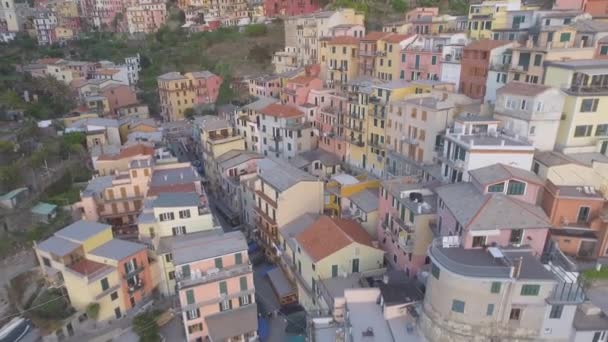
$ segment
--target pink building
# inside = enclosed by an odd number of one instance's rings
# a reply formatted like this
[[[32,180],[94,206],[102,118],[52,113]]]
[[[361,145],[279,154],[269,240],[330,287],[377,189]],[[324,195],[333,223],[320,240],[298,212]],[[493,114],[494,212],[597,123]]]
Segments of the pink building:
[[[319,90],[323,88],[323,82],[320,78],[307,76],[299,76],[289,80],[282,90],[281,96],[281,100],[283,104],[294,106],[299,106],[307,103],[308,98],[311,90]]]
[[[420,271],[421,267],[427,263],[427,250],[432,241],[431,226],[435,220],[436,214],[436,195],[431,189],[434,184],[420,183],[413,177],[404,177],[383,182],[380,191],[378,210],[378,219],[377,234],[380,245],[385,251],[387,261],[397,269],[405,271],[408,275],[413,276]]]
[[[187,240],[174,242],[172,249],[173,264],[176,270],[175,274],[186,335],[186,340],[190,342],[201,341],[247,341],[257,336],[257,308],[255,302],[255,290],[252,269],[248,256],[246,239],[241,232],[224,233],[220,230],[190,234]]]
[[[307,0],[309,1],[301,0],[264,0],[264,12],[267,17],[286,16],[292,16],[310,13],[317,11],[320,8],[318,0]]]
[[[458,236],[461,244],[465,248],[480,248],[493,245],[502,246],[528,246],[537,256],[542,253],[551,224],[546,214],[538,204],[540,200],[539,196],[543,187],[543,182],[536,175],[529,171],[501,164],[495,164],[489,166],[469,171],[471,182],[446,185],[437,188],[438,201],[436,234],[440,236]]]
[[[252,78],[248,80],[248,84],[249,94],[253,96],[278,97],[280,93],[281,87],[281,80],[279,76],[273,75],[266,75],[258,77]]]
[[[417,80],[439,80],[441,73],[441,55],[442,53],[440,48],[430,47],[426,48],[422,47],[412,47],[402,50],[400,60],[400,79],[404,79],[408,81]]]
[[[118,114],[117,111],[119,108],[135,104],[138,102],[135,91],[130,87],[126,85],[122,84],[117,84],[113,83],[115,84],[110,84],[100,89],[100,95],[104,96],[108,101],[110,114],[113,115]]]
[[[419,7],[410,11],[405,14],[405,18],[406,22],[410,22],[414,21],[419,20],[425,17],[431,17],[438,16],[439,12],[439,11],[438,7]]]
[[[345,160],[348,150],[348,145],[343,138],[343,129],[349,108],[348,95],[337,93],[332,94],[327,94],[323,99],[327,99],[319,109],[315,124],[319,132],[319,143],[318,147],[323,150],[338,156],[341,160]]]
[[[144,34],[156,32],[165,22],[167,15],[166,4],[161,2],[156,3],[147,3],[136,6],[129,7],[126,12],[128,30],[130,34],[139,33],[144,33]]]

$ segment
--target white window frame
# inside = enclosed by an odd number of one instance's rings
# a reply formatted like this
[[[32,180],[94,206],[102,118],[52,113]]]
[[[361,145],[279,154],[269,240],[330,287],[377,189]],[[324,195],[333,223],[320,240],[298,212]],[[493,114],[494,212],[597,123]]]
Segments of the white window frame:
[[[224,310],[225,311],[230,310],[230,304],[228,299],[220,301],[220,305],[223,313]]]
[[[178,214],[180,219],[186,219],[191,218],[191,213],[190,209],[186,209],[184,210],[180,210]]]
[[[184,235],[186,234],[186,226],[174,226],[176,227],[172,227],[172,234],[173,232],[175,236]]]
[[[249,296],[248,295],[245,295],[241,296],[241,305],[246,305],[250,304],[249,300]]]

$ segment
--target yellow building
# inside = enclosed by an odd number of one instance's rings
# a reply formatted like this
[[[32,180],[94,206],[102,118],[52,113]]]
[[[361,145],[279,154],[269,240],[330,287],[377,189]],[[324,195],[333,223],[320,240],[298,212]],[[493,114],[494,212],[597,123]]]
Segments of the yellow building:
[[[368,273],[383,270],[384,256],[384,250],[378,248],[372,238],[357,221],[349,219],[331,218],[327,216],[316,217],[312,215],[305,215],[291,222],[281,231],[282,239],[282,266],[297,284],[299,303],[309,309],[321,308],[328,309],[327,304],[323,302],[317,287],[325,280],[340,277],[347,277],[355,273]],[[329,240],[333,243],[323,243]]]
[[[153,280],[145,245],[113,238],[111,225],[81,220],[62,229],[46,240],[33,246],[43,274],[48,281],[57,286],[65,286],[71,305],[80,312],[85,312],[88,306],[95,303],[99,305],[98,320],[105,320],[119,318],[133,308],[151,293],[156,284]]]
[[[416,35],[408,34],[393,34],[380,38],[377,43],[377,48],[375,64],[376,78],[389,81],[399,79],[402,59],[401,50],[416,39]]]
[[[199,71],[182,74],[177,72],[170,72],[162,75],[157,78],[158,89],[160,100],[161,114],[166,121],[176,121],[183,120],[186,110],[200,105],[211,104],[215,102],[219,93],[219,88],[222,82],[220,77],[208,71]]]
[[[556,148],[566,154],[588,152],[598,152],[605,155],[608,151],[608,108],[608,60],[598,60],[588,59],[586,60],[554,61],[546,63],[545,84],[554,87],[561,88],[566,96],[556,142]]]
[[[468,30],[469,38],[477,40],[482,39],[493,39],[492,30],[507,28],[507,11],[519,10],[521,6],[521,0],[486,0],[479,4],[472,4],[469,9],[468,21],[469,25]]]
[[[359,39],[351,36],[339,36],[327,41],[322,41],[320,50],[321,66],[321,78],[333,84],[344,84],[358,76],[358,55]]]

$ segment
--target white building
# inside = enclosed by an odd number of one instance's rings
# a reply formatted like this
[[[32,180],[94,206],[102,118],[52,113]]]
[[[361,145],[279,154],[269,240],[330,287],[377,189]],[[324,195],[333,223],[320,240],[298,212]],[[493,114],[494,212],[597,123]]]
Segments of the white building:
[[[454,120],[454,129],[447,129],[443,149],[438,155],[441,162],[441,172],[444,180],[452,182],[469,181],[470,177],[468,171],[499,163],[527,170],[531,170],[534,154],[534,147],[525,141],[499,133],[498,128],[499,121],[488,117],[469,115],[462,115]]]
[[[54,13],[49,10],[43,9],[35,11],[34,20],[34,29],[35,27],[38,43],[40,45],[50,45],[58,41],[55,34],[55,29],[57,25],[57,19]]]
[[[443,46],[442,51],[442,59],[441,68],[440,81],[454,84],[456,93],[459,91],[461,70],[461,60],[463,52],[464,46],[466,44],[466,40],[463,42],[458,42],[449,45]]]
[[[564,103],[564,95],[559,89],[546,86],[520,82],[511,82],[498,90],[494,114],[494,118],[501,121],[501,128],[510,135],[516,135],[526,139],[537,149],[543,151],[551,151],[554,147],[558,131]]]

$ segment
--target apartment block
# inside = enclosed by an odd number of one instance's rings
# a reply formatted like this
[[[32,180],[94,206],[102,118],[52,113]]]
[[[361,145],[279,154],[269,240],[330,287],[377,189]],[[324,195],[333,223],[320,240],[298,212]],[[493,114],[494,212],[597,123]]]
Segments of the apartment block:
[[[103,148],[110,147],[117,147],[121,146],[121,141],[119,129],[119,120],[102,118],[85,118],[73,122],[65,129],[66,133],[73,132],[82,132],[86,134],[86,140],[87,148],[95,153],[101,152]]]
[[[376,76],[376,61],[378,49],[378,40],[390,34],[385,32],[368,32],[364,37],[360,38],[358,53],[359,60],[358,63],[359,68],[358,73],[359,76]]]
[[[126,9],[126,17],[128,28],[128,32],[131,34],[146,34],[156,32],[165,22],[167,15],[166,3],[143,3],[136,6],[131,6]]]
[[[358,62],[359,62],[358,50],[360,43],[358,38],[350,36],[340,36],[333,38],[321,41],[320,57],[321,67],[321,77],[331,85],[337,85],[346,83],[350,80],[354,79],[358,74],[359,70]]]
[[[322,80],[316,77],[306,76],[297,76],[286,81],[284,86],[281,90],[280,97],[282,104],[296,108],[300,106],[304,106],[308,102],[309,95],[312,90],[319,90],[323,88],[323,84]]]
[[[554,184],[560,186],[562,185],[583,187],[586,186],[598,189],[604,195],[608,189],[608,178],[605,171],[606,166],[608,166],[608,157],[599,153],[585,153],[565,154],[553,151],[544,151],[535,154],[532,169],[532,171],[544,180],[550,181]]]
[[[521,0],[487,0],[477,4],[473,4],[469,7],[468,24],[468,36],[472,39],[478,40],[489,39],[493,38],[493,30],[506,28],[507,20],[507,12],[519,10],[521,9]]]
[[[236,113],[233,121],[238,133],[245,139],[245,149],[251,151],[259,153],[262,149],[262,142],[260,139],[260,132],[261,128],[260,124],[259,111],[272,104],[280,103],[277,98],[263,97],[259,97],[258,99],[240,108]]]
[[[173,262],[176,268],[177,289],[187,341],[200,341],[204,340],[219,341],[248,341],[256,339],[258,324],[252,268],[247,251],[247,241],[241,232],[223,233],[219,231],[174,243],[173,248]]]
[[[115,153],[105,153],[97,157],[93,157],[93,167],[97,175],[102,176],[107,176],[122,172],[128,171],[133,160],[146,160],[155,155],[155,149],[151,146],[144,144],[136,144],[134,145],[121,147],[120,150]]]
[[[463,338],[473,341],[484,341],[494,338],[513,340],[521,339],[563,341],[569,341],[578,306],[584,302],[585,295],[582,286],[577,283],[574,275],[550,264],[543,264],[526,249],[514,249],[495,247],[484,249],[466,249],[440,239],[433,242],[429,249],[431,272],[427,279],[425,296],[419,328],[428,340],[456,341]],[[459,331],[456,337],[454,331]]]
[[[34,28],[36,32],[36,36],[38,41],[38,45],[51,45],[58,42],[57,36],[56,35],[57,19],[55,15],[52,11],[45,9],[39,9],[35,11],[33,20]]]
[[[606,200],[599,190],[589,186],[578,186],[556,185],[547,180],[545,187],[542,203],[543,208],[549,217],[553,227],[550,232],[551,240],[556,242],[559,248],[564,254],[577,258],[596,258],[605,256],[608,251],[608,232],[606,224],[602,217],[602,213]]]
[[[268,156],[273,156],[287,159],[295,157],[299,153],[312,149],[316,143],[316,139],[314,136],[311,123],[307,121],[304,113],[298,109],[287,105],[273,103],[261,109],[257,112],[256,123],[258,123],[260,148],[259,153]]]
[[[254,200],[256,204],[254,208],[256,215],[255,221],[260,240],[264,245],[267,255],[272,256],[277,255],[274,246],[279,240],[279,232],[285,224],[306,213],[319,214],[323,212],[324,200],[324,183],[311,175],[294,167],[282,160],[263,159],[258,162],[257,178],[253,184]]]
[[[510,82],[498,90],[496,104],[494,110],[494,118],[501,121],[501,128],[511,135],[516,135],[526,139],[537,149],[542,151],[553,150],[559,127],[564,103],[564,95],[557,89],[542,85],[538,85],[519,82]]]
[[[142,303],[150,296],[155,285],[153,281],[151,268],[155,266],[149,264],[146,245],[113,238],[111,225],[81,220],[63,228],[44,241],[34,245],[34,249],[44,275],[50,282],[64,287],[67,292],[71,305],[80,312],[85,312],[91,303],[99,304],[98,320],[111,320],[120,318],[129,311]]]
[[[377,55],[375,67],[375,77],[381,80],[389,81],[401,79],[401,62],[406,61],[402,56],[402,50],[416,39],[417,35],[411,34],[392,34],[378,39],[377,46]]]
[[[208,71],[189,72],[183,75],[177,72],[172,72],[159,76],[157,79],[161,110],[161,114],[166,121],[177,121],[183,119],[185,110],[191,108],[202,105],[212,104],[216,101],[222,81],[220,77]]]
[[[606,155],[608,147],[607,135],[608,137],[608,118],[601,114],[608,103],[605,91],[606,87],[604,82],[608,74],[606,70],[608,63],[604,60],[585,59],[587,60],[558,61],[546,63],[547,67],[545,85],[562,89],[566,96],[561,120],[556,142],[556,149],[565,153],[590,152],[599,152]]]
[[[315,0],[309,2],[292,0],[287,1],[265,0],[263,3],[264,10],[264,14],[269,17],[286,16],[294,16],[312,13],[316,11],[320,8],[319,2]]]
[[[471,178],[470,182],[446,185],[436,188],[438,199],[436,236],[454,236],[466,248],[481,248],[492,245],[505,246],[526,246],[536,255],[540,255],[543,251],[551,223],[542,208],[538,206],[543,187],[542,181],[532,172],[501,164],[476,169],[470,172]],[[466,202],[461,199],[468,198]]]
[[[446,130],[444,145],[438,152],[438,157],[441,162],[441,174],[444,180],[452,182],[469,181],[470,176],[468,171],[498,163],[502,163],[526,170],[531,170],[534,153],[534,147],[520,138],[508,136],[498,132],[498,121],[492,118],[466,114],[458,116],[454,122],[454,128]]]
[[[310,216],[289,222],[281,231],[281,264],[295,280],[298,288],[298,299],[300,304],[307,308],[316,308],[329,309],[328,304],[322,301],[317,287],[319,282],[327,278],[346,277],[354,273],[363,273],[376,271],[383,268],[384,251],[380,249],[359,223],[354,220],[333,218],[326,216],[315,217],[309,224]],[[322,241],[332,241],[331,245]]]
[[[280,93],[281,87],[281,81],[279,76],[275,75],[262,75],[264,76],[255,77],[248,80],[249,88],[249,95],[258,97],[260,96],[267,97],[278,97]]]

